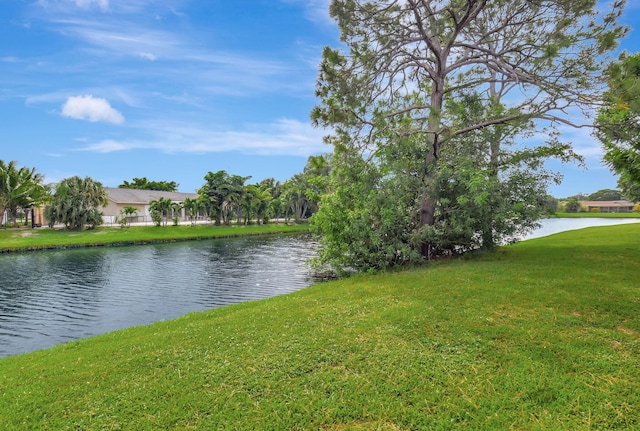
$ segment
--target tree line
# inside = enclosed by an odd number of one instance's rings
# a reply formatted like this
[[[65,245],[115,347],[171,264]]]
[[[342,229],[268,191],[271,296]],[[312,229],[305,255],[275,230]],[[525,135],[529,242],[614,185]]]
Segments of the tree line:
[[[197,190],[198,198],[188,198],[181,202],[162,197],[149,203],[151,217],[155,224],[166,226],[170,219],[176,224],[183,209],[193,225],[198,218],[205,217],[217,225],[235,223],[242,224],[259,223],[264,224],[275,218],[282,218],[299,222],[310,217],[318,209],[318,205],[329,170],[329,162],[325,156],[311,156],[302,172],[282,183],[271,178],[252,184],[246,182],[252,177],[230,174],[223,170],[207,173],[204,177],[205,183]],[[68,229],[94,228],[103,223],[101,207],[108,205],[108,197],[101,183],[90,178],[69,177],[54,185],[43,185],[43,175],[36,173],[35,168],[18,167],[16,162],[5,163],[0,160],[0,214],[4,214],[6,209],[11,216],[11,224],[16,224],[19,210],[24,213],[33,208],[44,206],[44,215],[50,226],[62,224]],[[150,181],[145,177],[123,182],[119,187],[151,190],[176,191],[178,186],[174,181]],[[127,206],[121,210],[119,220],[125,227],[138,210],[134,207]]]

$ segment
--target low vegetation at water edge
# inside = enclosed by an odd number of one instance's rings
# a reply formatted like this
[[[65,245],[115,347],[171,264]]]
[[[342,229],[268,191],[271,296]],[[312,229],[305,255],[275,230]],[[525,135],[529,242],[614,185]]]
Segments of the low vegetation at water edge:
[[[250,235],[303,232],[309,230],[308,225],[275,224],[257,225],[207,226],[203,225],[191,226],[171,226],[167,227],[147,226],[140,226],[125,228],[116,228],[106,227],[81,231],[71,231],[45,228],[35,229],[0,229],[0,252],[24,251],[59,248],[122,245],[180,241]]]
[[[127,329],[29,354],[0,359],[0,426],[3,430],[202,429],[274,430],[289,429],[353,430],[554,429],[635,429],[640,427],[640,291],[638,275],[640,225],[631,224],[573,231],[528,241],[464,259],[443,260],[419,269],[354,277],[314,286],[293,294],[221,308],[147,326]]]

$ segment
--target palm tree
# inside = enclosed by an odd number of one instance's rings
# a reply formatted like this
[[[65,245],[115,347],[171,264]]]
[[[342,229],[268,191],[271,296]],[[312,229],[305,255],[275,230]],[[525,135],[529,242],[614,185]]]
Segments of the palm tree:
[[[240,204],[241,211],[244,216],[244,224],[248,225],[252,219],[254,214],[254,210],[256,203],[256,196],[258,191],[258,187],[252,184],[244,187],[242,198]]]
[[[153,219],[155,213],[160,216],[160,220],[165,227],[167,224],[167,218],[169,213],[172,209],[173,202],[168,198],[160,197],[159,199],[151,201],[149,208]],[[159,225],[161,223],[155,222]]]
[[[122,208],[120,212],[126,225],[130,225],[130,217],[131,217],[137,214],[138,209],[132,206],[126,206]]]
[[[44,177],[40,174],[36,173],[35,168],[20,167],[18,170],[16,161],[12,161],[7,164],[0,159],[0,219],[4,217],[5,211],[8,210],[15,226],[17,222],[18,209],[23,209],[25,212],[44,202],[48,196],[48,189],[42,183]]]
[[[306,194],[308,186],[305,175],[303,174],[297,174],[284,183],[282,189],[282,198],[286,206],[287,206],[288,214],[292,214],[296,222],[300,222],[304,217],[307,211],[308,206],[310,202]]]
[[[183,206],[187,212],[192,226],[195,226],[197,218],[200,212],[204,207],[201,197],[195,199],[189,198],[185,198],[184,203],[183,201]]]
[[[102,214],[98,207],[107,205],[108,201],[107,195],[101,183],[87,177],[83,179],[77,176],[62,180],[55,188],[55,191],[51,199],[51,204],[45,208],[45,216],[49,221],[51,227],[57,223],[63,223],[67,229],[81,230],[88,225],[93,228],[102,223]]]
[[[229,176],[226,171],[222,170],[215,172],[208,172],[204,178],[206,182],[198,191],[199,195],[207,203],[209,218],[215,219],[215,225],[220,225],[222,220],[223,210],[223,206],[226,195],[226,191]]]
[[[235,212],[239,220],[242,211],[240,207],[244,190],[244,184],[251,176],[244,177],[236,175],[229,175],[225,170],[221,170],[214,173],[210,171],[205,177],[206,183],[197,191],[203,199],[208,201],[208,205],[211,211],[210,216],[215,217],[217,226],[223,222],[229,225],[231,215]]]
[[[172,201],[169,207],[170,212],[171,210],[173,225],[176,226],[179,224],[180,214],[181,209],[182,211],[183,205],[179,202]]]
[[[270,205],[273,198],[271,193],[271,189],[264,185],[258,187],[255,196],[255,212],[259,223],[265,224],[268,222]]]
[[[7,192],[7,179],[9,167],[3,160],[0,160],[0,224],[4,224],[4,219],[6,214],[7,196],[6,198]],[[10,162],[10,166],[12,163],[16,162]]]

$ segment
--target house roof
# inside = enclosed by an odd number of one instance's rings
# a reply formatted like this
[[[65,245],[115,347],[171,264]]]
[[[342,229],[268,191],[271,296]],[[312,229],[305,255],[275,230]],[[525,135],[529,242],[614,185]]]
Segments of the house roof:
[[[194,199],[198,197],[198,194],[194,193],[172,192],[152,190],[129,189],[125,188],[112,188],[104,187],[109,200],[119,204],[146,204],[161,197],[176,202],[183,202],[185,198],[189,198]]]
[[[580,205],[587,207],[632,207],[635,205],[629,201],[623,200],[619,200],[615,201],[580,201]]]

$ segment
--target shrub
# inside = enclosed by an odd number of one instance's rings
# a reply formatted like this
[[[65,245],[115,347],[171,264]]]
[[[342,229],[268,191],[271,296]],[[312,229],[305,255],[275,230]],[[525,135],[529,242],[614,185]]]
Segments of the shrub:
[[[153,222],[156,226],[160,226],[162,222],[162,214],[160,211],[156,210],[151,210],[150,213],[151,218]]]

